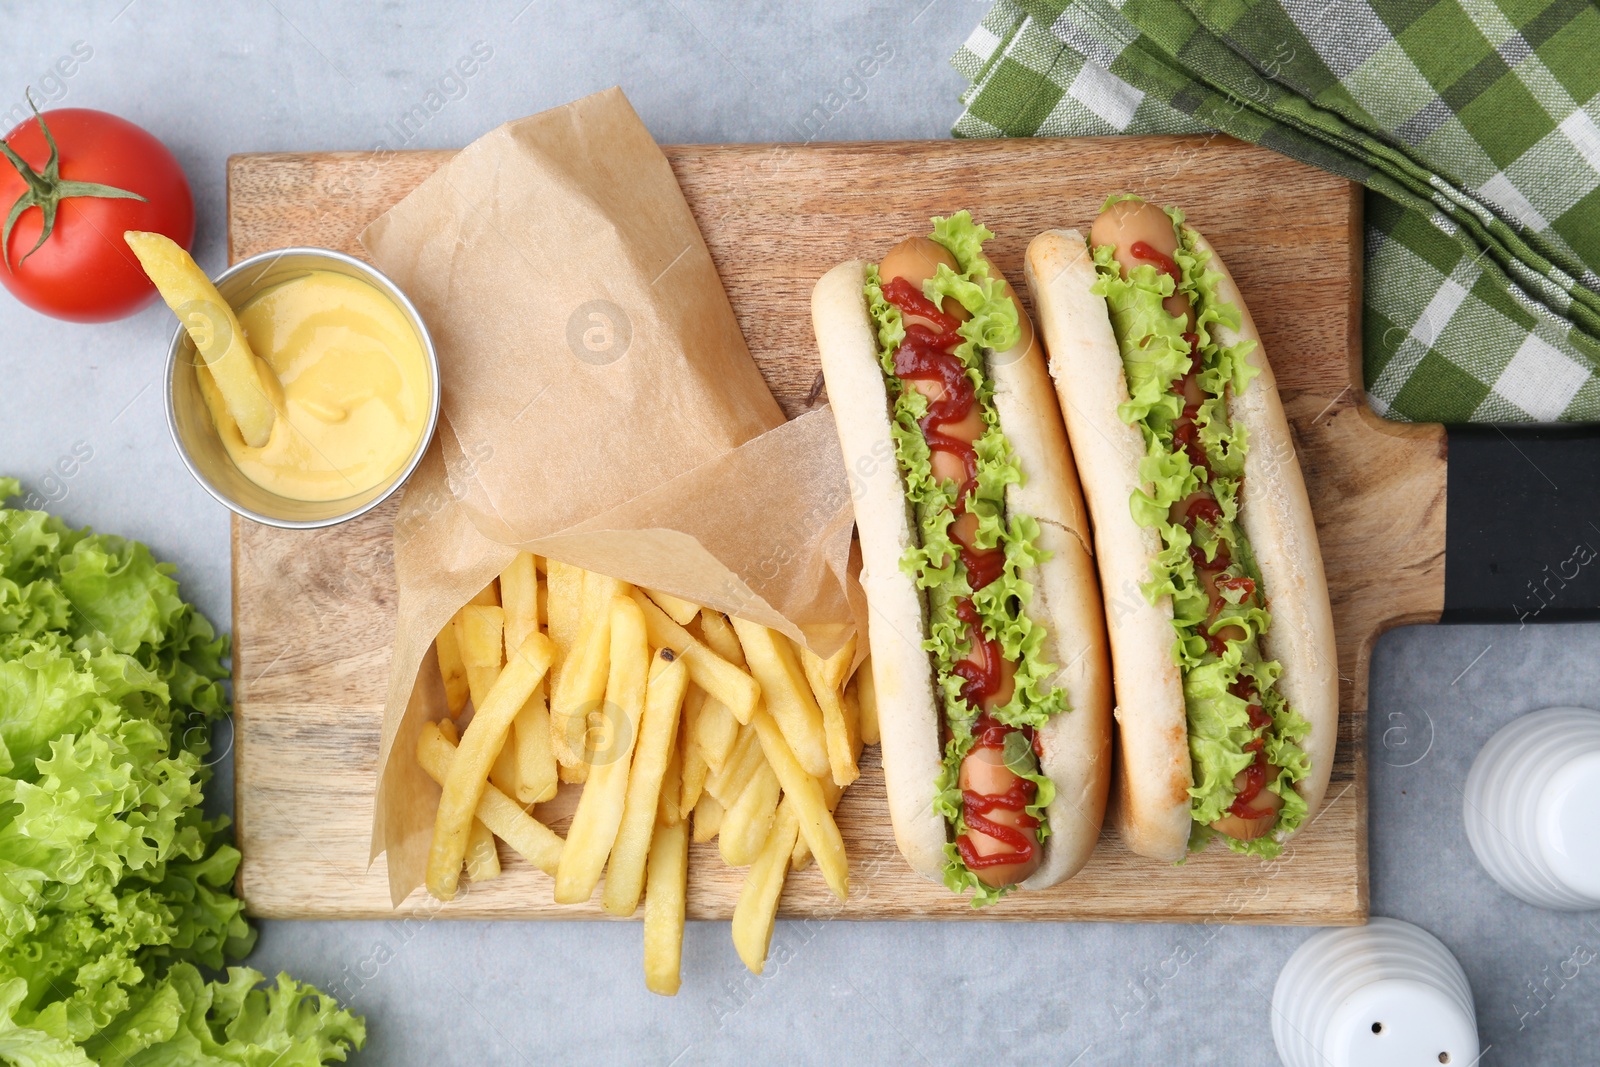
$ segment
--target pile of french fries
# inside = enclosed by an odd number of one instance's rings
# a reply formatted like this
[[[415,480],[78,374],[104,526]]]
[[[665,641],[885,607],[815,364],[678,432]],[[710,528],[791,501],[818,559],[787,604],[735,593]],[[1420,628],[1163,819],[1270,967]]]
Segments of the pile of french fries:
[[[523,553],[438,633],[436,650],[449,715],[424,726],[417,746],[418,763],[442,788],[426,872],[426,889],[441,901],[454,898],[462,875],[478,883],[501,874],[496,838],[554,879],[554,900],[568,905],[588,901],[604,877],[601,904],[610,915],[633,916],[644,897],[644,971],[649,990],[670,996],[679,990],[689,844],[716,841],[723,862],[747,869],[732,921],[732,940],[741,959],[754,974],[763,970],[785,878],[813,862],[840,901],[848,894],[848,860],[833,813],[846,786],[857,778],[862,745],[878,742],[876,707],[869,670],[851,671],[856,641],[825,660],[771,629],[600,574]],[[561,783],[583,784],[565,840],[536,817],[536,807],[554,798]]]

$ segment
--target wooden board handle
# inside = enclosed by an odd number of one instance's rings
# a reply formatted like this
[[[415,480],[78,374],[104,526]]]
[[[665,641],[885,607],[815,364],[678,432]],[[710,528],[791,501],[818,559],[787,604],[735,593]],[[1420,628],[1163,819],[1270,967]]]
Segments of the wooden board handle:
[[[1444,622],[1558,622],[1600,619],[1600,427],[1519,427],[1473,426],[1452,428],[1448,437]]]

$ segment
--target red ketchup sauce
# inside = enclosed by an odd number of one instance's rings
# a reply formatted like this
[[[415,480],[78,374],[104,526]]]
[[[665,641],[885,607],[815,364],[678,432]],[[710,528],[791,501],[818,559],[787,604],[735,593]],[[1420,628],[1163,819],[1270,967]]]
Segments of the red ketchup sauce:
[[[1136,241],[1128,248],[1132,256],[1153,264],[1162,272],[1170,276],[1176,284],[1181,282],[1181,272],[1174,259],[1143,241]]]
[[[957,840],[958,853],[969,869],[978,870],[996,866],[1026,862],[1032,858],[1036,846],[1030,835],[1022,831],[1039,826],[1038,819],[1025,814],[1019,815],[1017,827],[997,823],[987,817],[989,812],[1000,809],[1021,813],[1035,799],[1037,784],[1019,776],[1013,779],[1010,789],[1001,794],[981,794],[971,790],[963,790],[963,818],[969,830],[980,832],[1007,847],[987,855],[980,855],[967,834]],[[1007,735],[1017,728],[997,724],[986,714],[981,714],[974,725],[974,749],[1003,749]]]
[[[919,323],[908,326],[904,340],[894,356],[895,375],[904,380],[929,380],[938,382],[942,388],[941,398],[930,401],[927,412],[918,423],[931,450],[947,452],[960,460],[968,476],[958,492],[954,510],[957,517],[965,513],[967,501],[975,489],[977,456],[971,443],[943,432],[944,425],[963,422],[969,415],[976,400],[975,389],[961,360],[952,353],[964,340],[955,332],[959,323],[936,308],[902,278],[894,278],[885,288],[885,297],[903,311],[937,322],[945,329],[938,333]],[[951,533],[960,548],[960,556],[968,574],[969,585],[975,590],[983,588],[1000,576],[1004,567],[1004,552],[998,548],[978,549],[962,537],[959,525]]]
[[[926,415],[918,423],[931,450],[949,453],[961,461],[967,478],[959,488],[952,511],[961,517],[976,486],[977,456],[971,443],[943,432],[945,426],[967,420],[976,401],[976,391],[960,359],[952,353],[964,341],[957,332],[959,322],[939,309],[905,278],[896,277],[882,287],[886,299],[904,313],[935,323],[937,331],[917,322],[906,327],[906,335],[894,357],[894,373],[902,380],[936,381],[943,388],[938,400],[930,399]],[[971,870],[1029,862],[1038,846],[1022,828],[1037,828],[1038,819],[1019,813],[1017,828],[992,821],[987,814],[998,809],[1021,813],[1035,798],[1037,784],[1015,776],[1010,789],[997,795],[963,789],[963,816],[969,830],[985,835],[1004,847],[981,856],[968,833],[957,840],[958,853]],[[952,671],[964,680],[960,695],[976,710],[1001,689],[1003,653],[997,640],[984,635],[975,604],[969,596],[957,601],[957,616],[967,625],[971,646],[981,661],[965,660],[954,665]],[[951,532],[973,591],[993,583],[1004,571],[1005,553],[999,547],[979,549],[963,536],[961,524],[952,524]],[[997,724],[985,713],[974,724],[975,748],[1003,749],[1006,736],[1018,728]],[[1029,744],[1038,745],[1029,728]]]
[[[999,642],[983,633],[978,612],[971,598],[961,598],[957,603],[958,618],[967,625],[971,646],[982,654],[982,665],[966,660],[953,665],[952,672],[966,680],[961,690],[961,696],[976,708],[981,707],[985,699],[996,693],[1001,685],[1001,664],[1003,657]]]
[[[1265,817],[1271,811],[1254,809],[1249,806],[1260,794],[1265,785],[1269,766],[1266,760],[1263,738],[1256,738],[1244,746],[1244,750],[1255,752],[1254,762],[1245,770],[1243,786],[1228,809],[1229,814],[1245,820],[1252,820]],[[1248,702],[1249,725],[1254,729],[1260,729],[1271,725],[1271,718],[1260,704],[1254,681],[1248,677],[1240,677],[1230,687],[1230,693]]]
[[[1254,751],[1254,762],[1243,771],[1245,781],[1228,809],[1229,814],[1245,820],[1259,819],[1271,814],[1271,810],[1259,810],[1248,807],[1261,793],[1266,781],[1267,763],[1264,748],[1264,738],[1258,737],[1243,746],[1244,751]]]

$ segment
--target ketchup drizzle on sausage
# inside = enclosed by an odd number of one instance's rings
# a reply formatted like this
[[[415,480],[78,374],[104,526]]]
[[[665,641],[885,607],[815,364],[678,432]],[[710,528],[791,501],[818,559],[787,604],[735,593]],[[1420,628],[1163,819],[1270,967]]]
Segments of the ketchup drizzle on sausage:
[[[998,640],[988,637],[983,633],[978,612],[971,598],[961,598],[957,604],[958,619],[967,624],[971,646],[982,653],[982,665],[965,660],[954,665],[952,672],[966,680],[960,694],[975,708],[981,708],[984,701],[998,691],[1001,683],[1001,663],[1003,656]]]
[[[943,333],[955,335],[960,323],[925,297],[919,289],[903,277],[896,277],[883,286],[884,295],[889,302],[905,313],[919,316],[935,323]]]
[[[931,450],[950,452],[962,462],[967,478],[959,489],[954,509],[957,516],[965,513],[968,502],[976,488],[976,453],[972,444],[942,432],[942,426],[967,419],[976,400],[976,391],[963,363],[952,352],[963,340],[955,331],[956,321],[937,309],[902,278],[895,278],[884,288],[886,298],[904,312],[949,324],[949,328],[940,334],[919,323],[907,326],[905,338],[894,357],[895,375],[904,380],[936,380],[944,390],[939,400],[930,400],[927,412],[918,423]],[[954,532],[951,537],[958,543],[970,586],[975,592],[996,580],[1004,570],[1004,552],[998,548],[979,549]]]
[[[1228,809],[1229,814],[1247,820],[1262,818],[1269,815],[1271,811],[1254,809],[1249,806],[1259,795],[1264,787],[1266,779],[1267,763],[1264,747],[1264,738],[1258,737],[1243,746],[1243,751],[1254,751],[1254,761],[1244,771],[1244,783]]]
[[[936,380],[944,390],[939,400],[929,400],[927,414],[918,422],[931,449],[952,453],[962,461],[967,477],[960,494],[963,501],[974,485],[976,469],[976,452],[970,443],[944,434],[939,430],[945,424],[960,421],[967,417],[975,400],[975,390],[962,362],[950,352],[963,340],[956,334],[937,334],[920,323],[906,327],[906,335],[894,358],[895,374],[903,380]]]
[[[960,323],[937,307],[904,278],[896,277],[883,286],[884,297],[903,312],[936,324],[938,332],[917,322],[906,326],[906,335],[894,357],[894,373],[902,380],[933,380],[942,386],[940,398],[931,401],[919,425],[930,450],[947,452],[961,460],[967,478],[959,488],[953,510],[957,517],[963,515],[976,488],[976,451],[971,443],[942,432],[944,426],[968,419],[977,394],[961,360],[952,353],[963,341],[957,332]],[[1009,789],[996,795],[963,789],[963,818],[969,832],[956,839],[958,854],[971,871],[1030,861],[1037,846],[1023,830],[1037,828],[1040,820],[1022,813],[1038,793],[1036,783],[1016,775]],[[976,711],[1001,688],[1003,654],[998,640],[984,634],[976,606],[970,597],[963,597],[956,604],[958,618],[967,625],[970,645],[982,661],[963,660],[952,667],[952,672],[963,679],[960,696]],[[973,592],[988,586],[1004,572],[1005,554],[999,547],[980,549],[961,536],[958,526],[950,531]],[[975,748],[1003,749],[1006,736],[1019,728],[1000,724],[981,711],[974,726]],[[987,855],[979,854],[970,832],[981,833],[1003,847]],[[996,808],[1018,813],[1016,828],[987,818]],[[1036,752],[1038,743],[1030,728],[1023,728]]]
[[[987,818],[988,813],[998,808],[1020,813],[1033,803],[1037,792],[1037,784],[1018,775],[1006,792],[998,794],[981,794],[971,790],[963,790],[963,818],[969,830],[975,830],[1003,844],[1006,848],[987,855],[979,855],[968,834],[957,839],[958,854],[969,868],[975,870],[1008,864],[1023,863],[1032,858],[1036,845],[1022,830],[1035,828],[1040,824],[1037,818],[1025,814],[1019,815],[1017,827],[1000,824]],[[1019,728],[999,724],[986,714],[981,714],[974,725],[974,748],[1003,749],[1007,736]],[[1029,736],[1030,744],[1035,744],[1037,740]],[[1031,728],[1023,728],[1031,735]]]
[[[1255,594],[1255,582],[1251,578],[1243,576],[1234,577],[1230,576],[1225,576],[1217,579],[1216,584],[1219,590],[1236,591],[1243,593],[1241,601],[1253,599]],[[1219,546],[1219,556],[1221,553],[1221,546]]]
[[[1162,272],[1170,276],[1176,284],[1181,282],[1181,272],[1174,259],[1143,241],[1134,241],[1129,249],[1130,254],[1137,258],[1153,264]]]

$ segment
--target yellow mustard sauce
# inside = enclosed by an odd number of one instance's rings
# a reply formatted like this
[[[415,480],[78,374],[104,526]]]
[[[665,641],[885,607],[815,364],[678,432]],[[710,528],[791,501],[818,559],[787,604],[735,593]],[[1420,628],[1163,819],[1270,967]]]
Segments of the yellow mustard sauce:
[[[197,367],[200,387],[226,449],[240,471],[254,483],[281,496],[304,501],[329,501],[357,495],[380,485],[405,464],[415,448],[429,413],[430,388],[423,348],[402,311],[385,294],[362,280],[320,269],[282,283],[255,296],[236,312],[251,349],[274,371],[282,391],[273,397],[278,414],[267,443],[259,448],[246,444],[204,364]]]

